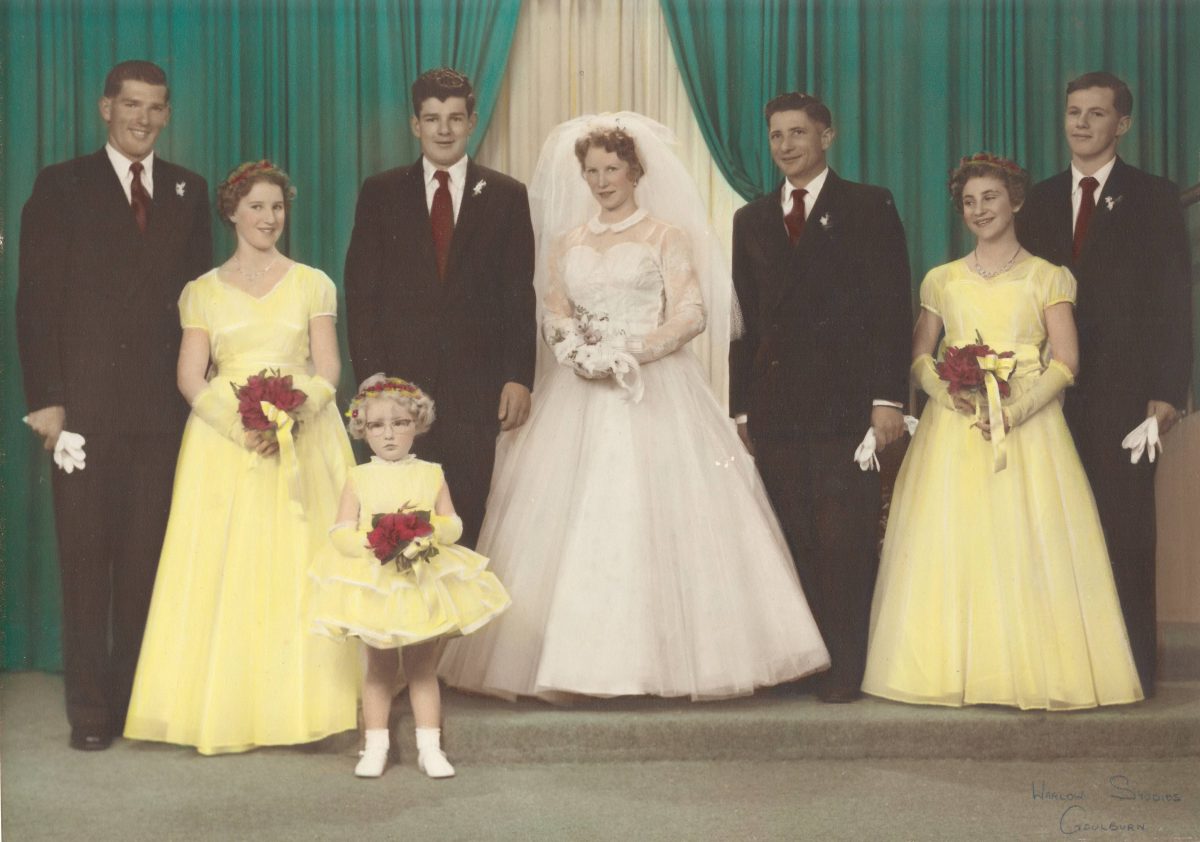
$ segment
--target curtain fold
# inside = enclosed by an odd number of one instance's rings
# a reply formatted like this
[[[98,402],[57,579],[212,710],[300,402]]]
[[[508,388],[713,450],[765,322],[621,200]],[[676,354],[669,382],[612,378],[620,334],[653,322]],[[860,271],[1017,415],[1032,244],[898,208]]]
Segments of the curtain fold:
[[[1190,58],[1200,40],[1200,3],[1171,0],[994,0],[970,3],[934,0],[660,0],[685,88],[714,159],[733,187],[748,200],[775,188],[780,179],[769,155],[761,109],[772,96],[792,89],[819,95],[831,108],[838,135],[829,153],[830,165],[847,178],[886,186],[893,191],[906,228],[915,287],[929,268],[961,254],[969,241],[947,198],[946,177],[961,156],[984,149],[1015,158],[1039,181],[1067,167],[1070,159],[1061,127],[1066,82],[1086,71],[1106,68],[1129,82],[1135,97],[1133,129],[1121,142],[1120,155],[1134,165],[1170,178],[1183,188],[1197,182],[1200,140],[1200,62]],[[1200,391],[1200,336],[1198,332],[1193,387]]]
[[[370,173],[416,160],[420,146],[410,131],[410,85],[422,70],[449,64],[469,75],[477,92],[479,123],[471,148],[479,146],[492,116],[520,10],[520,0],[390,0],[278,0],[249,3],[221,0],[92,3],[75,0],[6,0],[0,4],[1,84],[5,116],[0,131],[0,169],[3,173],[3,286],[0,298],[0,460],[0,558],[3,580],[0,666],[6,669],[57,669],[60,665],[58,576],[47,459],[20,420],[25,411],[13,325],[20,212],[39,168],[99,149],[106,135],[96,107],[107,70],[120,59],[147,58],[163,66],[171,83],[172,119],[157,145],[162,156],[203,174],[213,186],[240,161],[270,156],[288,170],[299,190],[283,247],[293,258],[322,268],[339,284],[359,185]],[[217,233],[213,256],[221,262],[233,247],[230,233]]]

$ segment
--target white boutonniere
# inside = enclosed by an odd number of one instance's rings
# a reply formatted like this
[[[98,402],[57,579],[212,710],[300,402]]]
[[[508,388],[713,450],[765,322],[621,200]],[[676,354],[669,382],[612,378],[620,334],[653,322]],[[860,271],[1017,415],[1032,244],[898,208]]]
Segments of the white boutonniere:
[[[473,186],[473,195],[478,196],[482,193],[487,184],[485,180],[481,179]]]
[[[1109,196],[1104,197],[1104,200],[1107,210],[1111,212],[1122,200],[1123,196],[1119,195],[1115,197]]]
[[[828,212],[820,217],[818,221],[824,230],[829,231],[833,224],[831,216]]]
[[[178,197],[184,197],[186,190],[186,183],[182,181],[176,183],[175,187],[175,191]]]

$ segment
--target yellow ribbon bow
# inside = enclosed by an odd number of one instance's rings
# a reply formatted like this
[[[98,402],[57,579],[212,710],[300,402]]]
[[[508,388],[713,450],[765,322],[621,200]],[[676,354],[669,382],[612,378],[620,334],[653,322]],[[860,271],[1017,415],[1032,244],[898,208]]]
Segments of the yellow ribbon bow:
[[[265,416],[275,427],[277,440],[280,450],[280,480],[293,507],[300,517],[304,517],[302,485],[298,459],[295,448],[293,433],[295,421],[289,414],[270,403],[262,401],[260,406]]]
[[[1007,463],[1005,441],[1005,431],[998,380],[1007,382],[1016,367],[1015,356],[1001,357],[995,353],[978,358],[979,368],[983,371],[988,402],[988,408],[993,454],[993,472],[999,472],[1005,469]],[[977,404],[977,418],[981,412]]]

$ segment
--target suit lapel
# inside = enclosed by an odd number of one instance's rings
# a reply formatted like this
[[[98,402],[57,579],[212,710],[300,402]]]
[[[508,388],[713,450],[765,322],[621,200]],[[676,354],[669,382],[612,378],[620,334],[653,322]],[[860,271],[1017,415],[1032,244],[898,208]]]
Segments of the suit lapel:
[[[1107,179],[1089,223],[1079,260],[1081,262],[1102,243],[1109,237],[1113,226],[1117,224],[1124,210],[1125,192],[1127,185],[1127,165],[1118,157]]]
[[[420,260],[420,274],[433,289],[440,285],[435,251],[433,243],[422,158],[418,159],[398,181],[394,198],[396,210],[396,223],[400,229],[400,236],[411,239]]]
[[[782,187],[782,181],[773,192],[760,201],[755,210],[756,218],[754,228],[766,260],[767,265],[777,267],[776,271],[769,273],[769,288],[764,290],[763,300],[772,304],[778,301],[794,283],[795,279],[790,268],[793,257],[793,248],[789,240],[783,217],[782,206],[779,198]]]
[[[821,267],[828,257],[836,220],[840,216],[842,185],[836,174],[831,169],[811,211],[808,215],[800,239],[793,248],[787,237],[782,221],[782,207],[778,204],[779,230],[784,231],[782,239],[787,249],[787,253],[780,265],[785,268],[778,274],[783,281],[775,301],[777,307],[786,299],[799,295],[811,298],[815,291],[812,279],[824,277]],[[807,308],[812,304],[808,302],[803,305]]]
[[[447,264],[447,280],[453,278],[455,269],[469,250],[473,239],[486,215],[487,198],[486,193],[486,183],[481,179],[478,168],[474,161],[468,160],[463,193],[457,219],[455,223]]]

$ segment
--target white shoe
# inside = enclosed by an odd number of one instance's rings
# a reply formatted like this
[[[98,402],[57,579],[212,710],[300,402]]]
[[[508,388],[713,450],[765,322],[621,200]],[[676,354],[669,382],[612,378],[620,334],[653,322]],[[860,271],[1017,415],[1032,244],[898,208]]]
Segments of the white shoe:
[[[360,759],[355,769],[355,776],[362,778],[377,778],[382,775],[387,763],[389,748],[389,737],[387,729],[379,729],[366,731],[365,749],[360,753]]]
[[[439,748],[427,748],[421,750],[418,755],[418,769],[431,778],[437,779],[453,777],[456,773],[454,768],[449,762],[445,753]]]
[[[440,746],[440,729],[417,728],[415,732],[418,751],[418,769],[431,778],[436,779],[454,777],[455,771]]]

